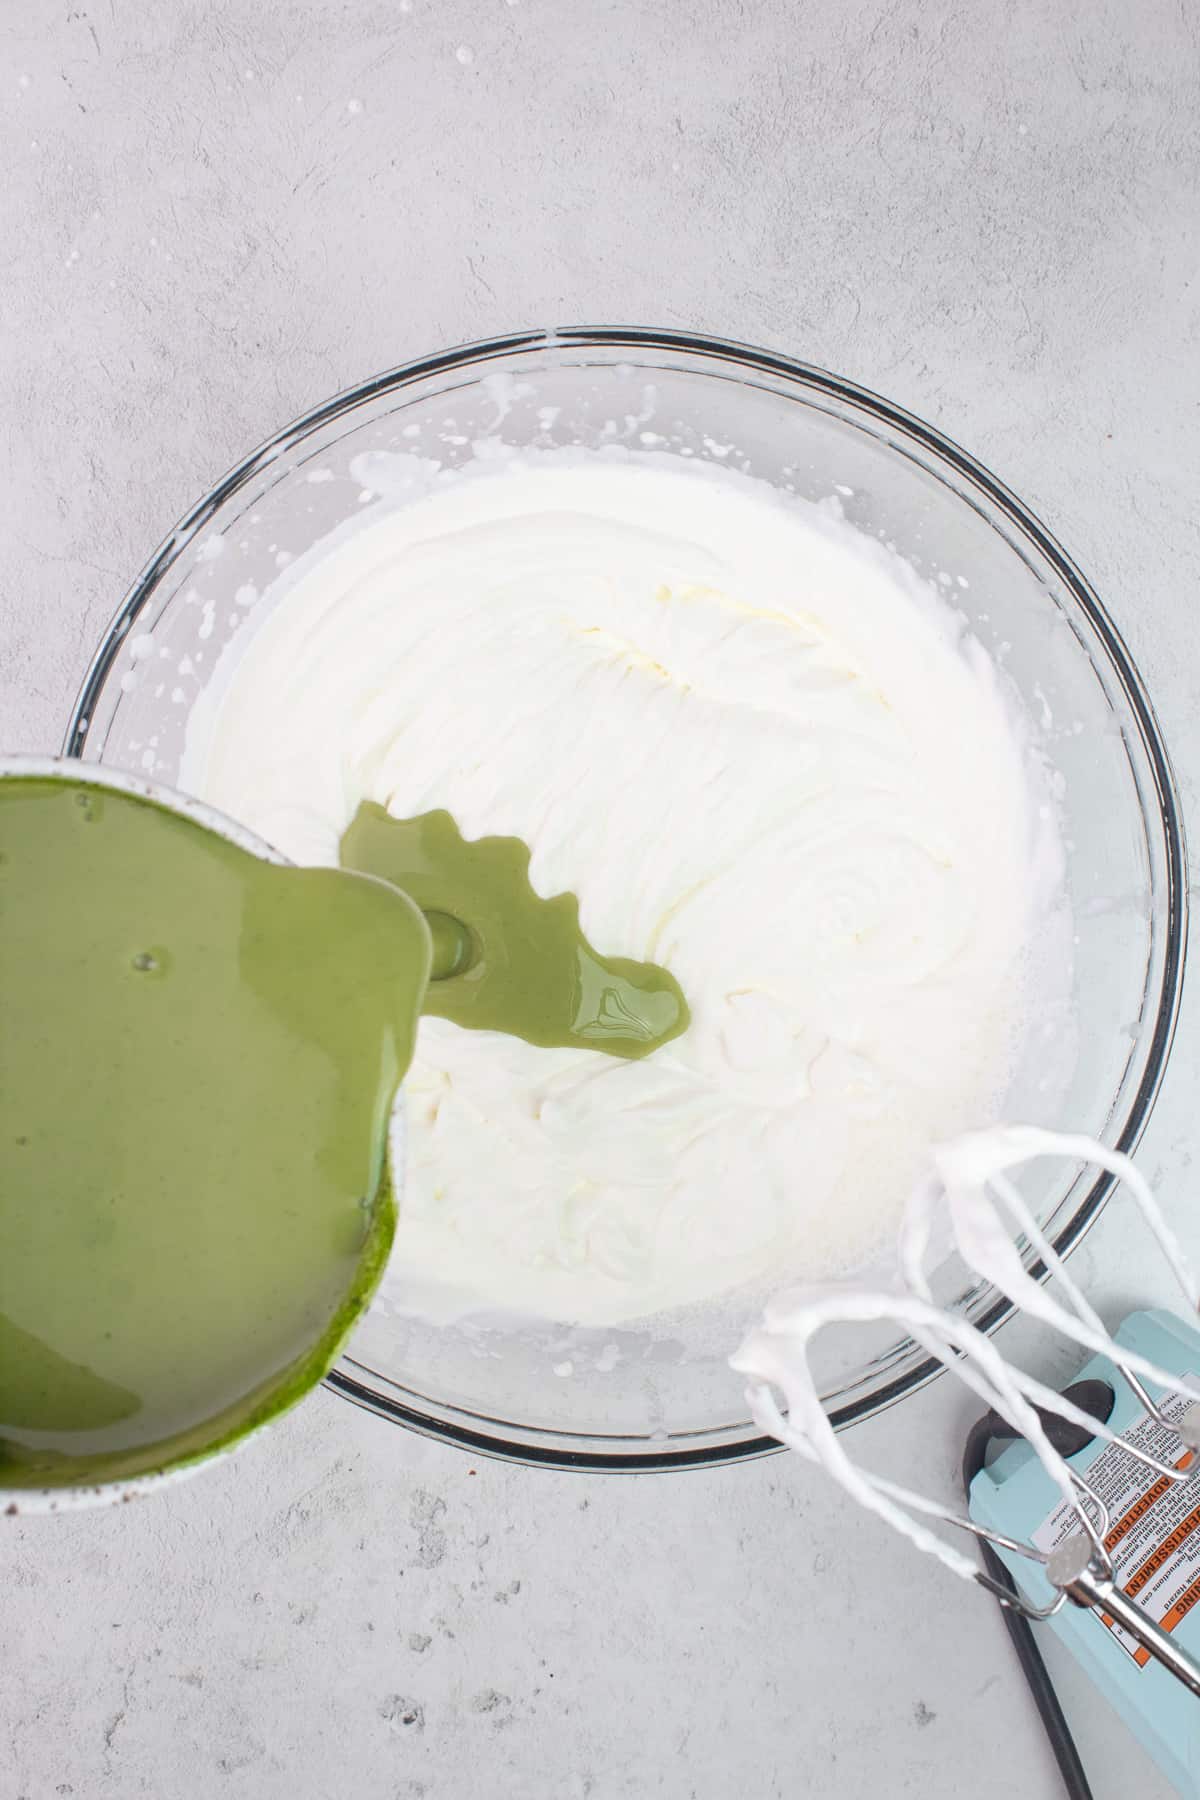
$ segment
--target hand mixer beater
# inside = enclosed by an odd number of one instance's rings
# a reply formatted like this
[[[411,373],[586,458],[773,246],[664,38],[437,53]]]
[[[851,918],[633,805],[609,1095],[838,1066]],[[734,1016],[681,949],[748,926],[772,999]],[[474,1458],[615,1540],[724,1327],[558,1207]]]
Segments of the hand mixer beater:
[[[1071,1276],[1011,1178],[1016,1167],[1041,1156],[1062,1156],[1106,1169],[1134,1200],[1174,1273],[1194,1320],[1200,1310],[1200,1287],[1144,1178],[1127,1157],[1089,1139],[1018,1126],[965,1135],[935,1150],[932,1173],[909,1200],[898,1245],[899,1279],[890,1290],[837,1284],[791,1291],[773,1302],[732,1361],[749,1379],[747,1399],[760,1427],[827,1471],[848,1494],[957,1574],[987,1588],[1001,1603],[1071,1795],[1091,1793],[1030,1630],[1030,1622],[1050,1622],[1183,1794],[1200,1790],[1200,1543],[1200,1329],[1165,1312],[1135,1313],[1112,1335]],[[812,1339],[829,1324],[880,1322],[901,1326],[928,1354],[956,1374],[990,1409],[971,1434],[964,1466],[969,1508],[966,1514],[854,1464],[824,1411],[811,1362]],[[948,1247],[1018,1307],[1093,1354],[1077,1381],[1062,1394],[1012,1365],[961,1312],[935,1304],[930,1279],[934,1247]],[[929,1527],[937,1520],[981,1539],[983,1567]],[[1008,1445],[991,1464],[986,1454],[997,1441]]]

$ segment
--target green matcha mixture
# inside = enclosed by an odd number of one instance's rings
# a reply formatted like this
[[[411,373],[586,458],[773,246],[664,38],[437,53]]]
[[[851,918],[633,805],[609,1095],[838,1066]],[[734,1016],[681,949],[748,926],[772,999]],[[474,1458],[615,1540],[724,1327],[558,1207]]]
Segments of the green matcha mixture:
[[[675,978],[656,965],[599,955],[582,935],[575,896],[537,897],[528,880],[529,850],[515,838],[464,840],[446,811],[402,821],[364,803],[342,839],[343,872],[274,865],[153,801],[67,777],[23,776],[0,779],[0,1489],[98,1484],[156,1471],[230,1442],[298,1398],[327,1369],[372,1291],[391,1245],[396,1215],[385,1172],[387,1124],[396,1090],[412,1056],[419,1011],[548,1046],[577,1045],[627,1059],[643,1057],[686,1030],[690,1014]]]
[[[151,801],[71,779],[0,779],[0,1488],[101,1483],[155,1470],[229,1441],[296,1399],[328,1366],[371,1292],[391,1244],[396,1217],[384,1170],[388,1114],[411,1053],[430,960],[429,932],[414,905],[390,887],[349,873],[275,866]]]
[[[528,875],[530,852],[519,839],[496,837],[465,841],[448,811],[436,811],[401,821],[369,801],[361,806],[340,842],[342,866],[381,877],[408,893],[426,915],[435,945],[432,978],[422,1010],[466,1027],[504,1032],[543,1047],[576,1045],[627,1059],[642,1058],[683,1032],[690,1021],[687,1005],[675,978],[655,964],[599,955],[581,933],[577,898],[565,893],[544,901],[533,890]]]

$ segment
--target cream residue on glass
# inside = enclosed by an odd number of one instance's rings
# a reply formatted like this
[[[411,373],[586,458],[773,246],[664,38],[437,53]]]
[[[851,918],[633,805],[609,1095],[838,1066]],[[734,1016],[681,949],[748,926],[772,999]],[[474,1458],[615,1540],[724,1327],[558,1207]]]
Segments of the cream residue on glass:
[[[888,1242],[931,1142],[999,1118],[1031,1009],[1029,949],[1060,893],[1055,831],[998,673],[941,595],[829,508],[783,498],[764,484],[673,458],[565,454],[516,457],[483,471],[427,480],[425,493],[403,505],[379,504],[293,566],[251,612],[192,718],[181,782],[302,863],[335,863],[340,835],[365,798],[404,818],[444,807],[468,838],[498,833],[525,840],[538,894],[577,894],[583,931],[601,953],[661,963],[678,979],[693,1013],[689,1031],[641,1063],[621,1063],[578,1048],[550,1050],[426,1017],[406,1087],[407,1168],[389,1291],[393,1300],[605,1324],[697,1304],[747,1283],[823,1277],[859,1266]]]

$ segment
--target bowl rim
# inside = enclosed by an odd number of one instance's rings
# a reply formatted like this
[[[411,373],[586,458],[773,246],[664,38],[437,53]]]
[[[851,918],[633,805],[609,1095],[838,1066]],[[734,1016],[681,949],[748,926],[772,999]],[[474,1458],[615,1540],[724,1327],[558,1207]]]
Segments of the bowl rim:
[[[1155,807],[1146,801],[1146,817],[1162,829],[1165,917],[1162,972],[1143,1073],[1128,1104],[1115,1147],[1129,1155],[1136,1147],[1149,1120],[1166,1070],[1182,997],[1188,918],[1188,882],[1182,811],[1176,780],[1152,703],[1126,644],[1094,589],[1047,527],[995,474],[950,438],[907,410],[843,376],[777,351],[685,330],[623,325],[571,325],[529,328],[469,342],[403,363],[325,400],[268,438],[226,473],[182,518],[139,572],[104,634],[80,687],[64,737],[62,755],[82,759],[95,703],[124,639],[164,575],[226,501],[313,432],[369,401],[436,375],[476,367],[519,352],[561,350],[662,351],[711,360],[744,377],[763,376],[794,384],[800,397],[817,395],[845,404],[908,439],[970,485],[1047,564],[1087,621],[1135,722],[1152,778]],[[449,1403],[436,1403],[397,1387],[395,1400],[368,1387],[357,1377],[352,1345],[324,1381],[340,1396],[423,1435],[493,1458],[533,1466],[619,1472],[708,1467],[754,1459],[784,1448],[746,1423],[678,1433],[663,1444],[640,1437],[530,1427],[528,1442],[513,1435],[516,1428]],[[830,1409],[836,1430],[873,1416],[926,1385],[944,1371],[929,1358]],[[1114,1175],[1100,1171],[1054,1240],[1054,1249],[1065,1257],[1081,1242],[1117,1185]],[[1016,1309],[997,1295],[975,1322],[989,1335],[1000,1328]],[[1029,1273],[1045,1281],[1047,1268],[1038,1260]]]

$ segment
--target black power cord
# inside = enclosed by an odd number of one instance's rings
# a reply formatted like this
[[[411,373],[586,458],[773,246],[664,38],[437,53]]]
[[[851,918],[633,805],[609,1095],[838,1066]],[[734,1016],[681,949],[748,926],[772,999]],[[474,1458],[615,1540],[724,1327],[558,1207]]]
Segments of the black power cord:
[[[1010,1607],[1001,1606],[1001,1615],[1035,1703],[1070,1800],[1093,1800],[1093,1794],[1055,1689],[1036,1644],[1030,1620]],[[1021,1434],[997,1412],[991,1410],[974,1424],[965,1444],[962,1467],[963,1488],[969,1500],[972,1481],[984,1467],[992,1445],[1017,1440]],[[1082,1381],[1065,1390],[1065,1396],[1101,1423],[1107,1422],[1115,1404],[1114,1390],[1102,1380]],[[1052,1446],[1063,1456],[1075,1455],[1094,1440],[1086,1430],[1042,1409],[1036,1409]],[[1018,1593],[1009,1571],[989,1542],[977,1540],[984,1566],[991,1579],[1015,1597]]]

